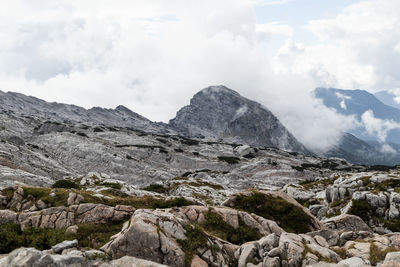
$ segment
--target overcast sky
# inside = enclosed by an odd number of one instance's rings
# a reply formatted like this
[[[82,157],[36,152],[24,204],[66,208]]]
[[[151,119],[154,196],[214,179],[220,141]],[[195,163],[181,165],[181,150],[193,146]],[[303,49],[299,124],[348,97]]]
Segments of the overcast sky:
[[[323,86],[350,89],[362,88],[372,92],[400,88],[400,0],[379,0],[365,1],[343,0],[108,0],[5,0],[0,2],[0,90],[21,92],[51,101],[77,104],[86,107],[99,106],[112,108],[122,104],[152,120],[167,121],[173,117],[178,109],[188,103],[192,95],[206,86],[223,84],[250,98],[260,102],[274,112],[289,129],[306,145],[323,148],[336,140],[339,132],[349,130],[355,123],[352,118],[343,117],[325,108],[308,94],[316,87]]]

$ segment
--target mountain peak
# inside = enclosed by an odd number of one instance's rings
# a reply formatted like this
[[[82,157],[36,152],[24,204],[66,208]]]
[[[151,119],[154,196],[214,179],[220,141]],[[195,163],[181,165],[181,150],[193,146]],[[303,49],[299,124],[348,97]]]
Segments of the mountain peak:
[[[193,96],[189,105],[184,107],[178,111],[176,117],[170,121],[170,126],[183,135],[195,137],[212,137],[221,138],[230,142],[243,143],[259,146],[276,147],[287,150],[305,153],[309,153],[307,149],[300,143],[295,138],[280,122],[270,111],[258,103],[245,98],[235,91],[224,86],[211,86],[202,90]]]

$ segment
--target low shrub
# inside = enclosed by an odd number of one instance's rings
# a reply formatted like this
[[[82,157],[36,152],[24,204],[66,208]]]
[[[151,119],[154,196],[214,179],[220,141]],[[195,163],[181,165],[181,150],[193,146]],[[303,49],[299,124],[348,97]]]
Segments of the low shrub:
[[[162,194],[167,194],[169,192],[168,188],[167,188],[160,184],[151,184],[147,186],[142,188],[142,190],[154,192]]]
[[[74,234],[70,233],[65,235],[69,239],[77,239],[80,247],[85,247],[97,249],[105,244],[110,241],[110,237],[116,234],[121,231],[123,223],[114,224],[110,223],[105,226],[104,224],[78,224],[78,232]]]
[[[75,189],[79,189],[80,187],[76,182],[68,179],[62,179],[57,181],[51,186],[54,188],[58,188]]]
[[[16,224],[11,223],[3,225],[0,225],[0,253],[3,254],[8,253],[17,248],[22,247],[34,247],[37,249],[42,250],[49,249],[56,244],[66,240],[66,237],[63,230],[58,230],[47,228],[29,228],[24,231],[21,231],[20,226]]]
[[[364,222],[368,222],[369,218],[370,218],[372,209],[371,208],[367,200],[354,200],[353,198],[351,207],[348,212],[350,214],[355,215],[361,218]]]
[[[233,244],[240,245],[246,242],[257,240],[261,238],[261,236],[258,230],[250,227],[246,225],[239,219],[239,227],[236,229],[234,228],[223,220],[222,216],[217,213],[214,210],[210,209],[205,215],[206,222],[201,225],[206,231],[211,233]]]
[[[305,233],[311,230],[312,219],[302,208],[290,203],[278,196],[276,197],[258,192],[253,192],[249,195],[238,195],[234,203],[234,207],[245,211],[249,213],[254,213],[264,218],[276,221],[278,225],[288,232],[299,233]]]

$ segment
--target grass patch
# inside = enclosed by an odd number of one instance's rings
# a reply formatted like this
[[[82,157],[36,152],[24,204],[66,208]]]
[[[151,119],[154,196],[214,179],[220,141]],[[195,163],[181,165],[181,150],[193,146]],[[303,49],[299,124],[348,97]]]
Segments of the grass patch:
[[[118,189],[118,190],[122,189],[122,185],[120,183],[104,182],[100,185],[114,189]]]
[[[234,207],[245,211],[249,213],[254,213],[267,219],[276,221],[285,231],[295,233],[305,233],[311,231],[311,226],[312,218],[302,210],[303,209],[293,204],[288,202],[279,196],[275,197],[258,192],[253,192],[249,195],[238,195],[234,203]]]
[[[63,179],[56,181],[52,186],[53,188],[57,188],[74,189],[80,189],[80,186],[74,181],[67,179]]]
[[[357,216],[361,218],[364,222],[368,222],[369,219],[371,215],[371,208],[367,200],[352,200],[352,204],[350,210],[349,208],[348,214],[356,215]]]
[[[389,248],[385,250],[381,250],[372,242],[371,241],[370,252],[370,258],[369,258],[371,265],[376,265],[380,262],[382,262],[385,258],[387,253],[397,251],[397,250],[393,248]]]
[[[159,193],[162,194],[168,194],[169,190],[169,189],[160,184],[151,184],[147,186],[142,188],[142,190],[153,192]]]
[[[116,224],[107,224],[106,226],[102,224],[79,224],[77,233],[73,234],[66,234],[67,239],[77,239],[80,247],[86,247],[91,248],[98,249],[109,241],[111,236],[116,234],[121,231],[123,223]]]
[[[201,225],[206,231],[217,236],[222,239],[226,240],[231,243],[238,245],[240,245],[246,242],[251,241],[257,240],[261,238],[261,236],[257,229],[250,227],[246,225],[239,219],[239,228],[235,229],[224,221],[221,215],[220,215],[210,208],[205,215],[206,223]]]
[[[35,247],[36,249],[43,250],[48,249],[57,244],[67,239],[63,230],[58,230],[47,228],[29,228],[24,231],[21,231],[20,226],[16,224],[10,223],[4,225],[0,225],[0,253],[3,254],[11,252],[11,251],[20,247]]]
[[[207,245],[208,238],[206,234],[197,226],[194,226],[188,223],[185,227],[185,236],[188,238],[184,240],[182,239],[178,239],[177,241],[180,245],[185,254],[185,266],[191,266],[191,262],[193,258],[196,254],[199,249],[207,249],[208,247],[208,243]]]
[[[339,248],[329,248],[335,252],[339,255],[341,259],[345,259],[347,257],[346,250],[345,248],[341,247]]]
[[[23,187],[24,193],[24,197],[25,199],[29,195],[33,197],[35,201],[41,200],[47,204],[51,206],[66,206],[69,193],[66,189],[58,189],[54,190],[55,195],[54,197],[50,196],[52,189],[48,188],[30,187]]]
[[[325,186],[332,185],[334,182],[334,180],[332,180],[328,178],[329,179],[318,180],[314,181],[310,180],[306,180],[299,183],[299,184],[303,186],[304,189],[308,190],[314,187],[318,186],[322,186],[327,187]]]

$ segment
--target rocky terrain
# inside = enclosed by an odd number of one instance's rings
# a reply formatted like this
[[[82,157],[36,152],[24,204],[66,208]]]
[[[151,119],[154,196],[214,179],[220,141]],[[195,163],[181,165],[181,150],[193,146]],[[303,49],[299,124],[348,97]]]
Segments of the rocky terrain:
[[[274,266],[400,266],[400,169],[396,167],[355,165],[341,158],[321,158],[311,154],[285,129],[269,111],[256,103],[240,97],[225,88],[217,90],[211,86],[194,97],[190,106],[184,108],[169,125],[154,123],[121,107],[114,110],[97,109],[87,110],[73,106],[51,103],[12,93],[0,93],[0,134],[0,266]],[[272,136],[283,136],[280,140],[264,135],[266,143],[262,145],[252,144],[247,121],[251,120],[271,119],[271,124],[261,124],[257,136],[276,131]],[[221,112],[197,124],[196,115],[200,107],[207,104],[207,110],[226,102],[238,101],[228,113]],[[243,106],[247,107],[248,114],[242,119],[231,115]],[[287,151],[269,146],[298,147]],[[216,102],[204,101],[211,96],[216,97]],[[233,98],[228,100],[224,98],[227,93]],[[302,150],[304,154],[292,150]]]

